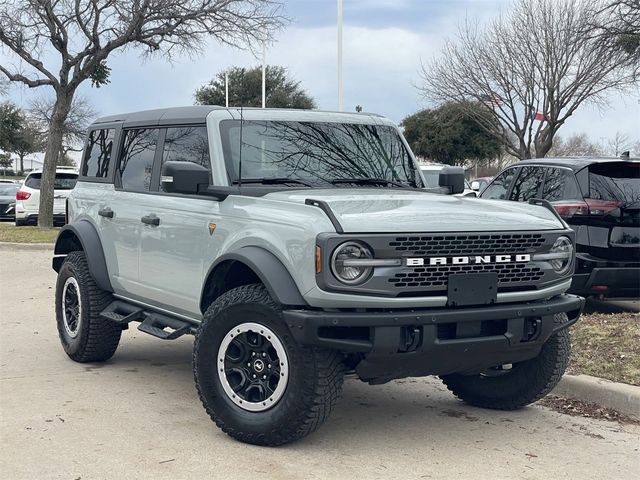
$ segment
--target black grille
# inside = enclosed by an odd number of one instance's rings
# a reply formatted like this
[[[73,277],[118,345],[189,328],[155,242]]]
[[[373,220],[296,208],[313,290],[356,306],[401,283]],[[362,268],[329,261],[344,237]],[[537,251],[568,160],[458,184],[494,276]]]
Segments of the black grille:
[[[397,237],[389,243],[389,247],[397,251],[418,256],[447,256],[461,254],[466,256],[471,255],[485,255],[519,253],[530,253],[536,251],[544,242],[544,235],[535,233],[527,234],[516,234],[448,235],[413,236]],[[480,269],[479,271],[487,271]]]
[[[528,266],[524,263],[511,263],[509,264],[493,264],[433,266],[418,267],[395,274],[393,278],[389,278],[388,282],[393,284],[397,288],[418,287],[446,289],[448,274],[465,273],[494,272],[498,274],[498,287],[516,286],[525,283],[536,283],[544,274],[538,266]]]

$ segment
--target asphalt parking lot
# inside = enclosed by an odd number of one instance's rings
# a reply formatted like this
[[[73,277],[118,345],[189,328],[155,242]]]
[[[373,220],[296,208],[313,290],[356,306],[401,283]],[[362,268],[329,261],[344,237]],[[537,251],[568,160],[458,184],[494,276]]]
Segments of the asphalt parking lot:
[[[206,415],[196,395],[191,375],[191,337],[165,343],[132,329],[126,332],[114,358],[105,364],[78,364],[70,361],[59,347],[53,311],[54,272],[50,268],[50,251],[18,250],[0,245],[0,354],[1,476],[8,479],[215,478],[233,479],[362,478],[635,478],[640,468],[640,427],[560,414],[537,405],[515,412],[495,412],[468,407],[458,401],[435,379],[409,379],[373,387],[349,379],[333,416],[317,433],[295,444],[274,449],[255,447],[235,442],[219,431]]]

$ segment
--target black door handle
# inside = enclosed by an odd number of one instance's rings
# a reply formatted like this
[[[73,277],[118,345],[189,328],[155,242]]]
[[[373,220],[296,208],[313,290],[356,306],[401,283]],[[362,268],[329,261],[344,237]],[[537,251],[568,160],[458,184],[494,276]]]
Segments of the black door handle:
[[[105,207],[105,208],[99,210],[98,214],[103,217],[108,218],[113,218],[114,214],[113,209],[112,211],[109,207]]]
[[[158,226],[160,223],[160,219],[154,215],[147,215],[149,216],[144,216],[140,219],[142,223],[154,226]]]

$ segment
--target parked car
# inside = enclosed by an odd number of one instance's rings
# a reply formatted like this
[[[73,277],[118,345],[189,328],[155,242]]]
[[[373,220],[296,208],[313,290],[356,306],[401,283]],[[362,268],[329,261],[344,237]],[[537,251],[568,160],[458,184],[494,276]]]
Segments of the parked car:
[[[425,188],[432,190],[439,188],[439,178],[440,172],[448,165],[440,164],[429,164],[427,165],[420,165],[421,172],[425,181]],[[476,196],[476,193],[471,188],[469,183],[465,178],[464,183],[464,192],[455,195],[459,196]]]
[[[0,183],[0,219],[5,220],[15,220],[15,211],[16,193],[21,185],[13,182],[11,183]]]
[[[480,198],[522,201],[539,198],[549,201],[562,218],[575,230],[577,255],[576,268],[570,292],[586,296],[598,296],[614,298],[640,298],[640,159],[574,158],[552,158],[522,161],[507,168],[480,194]]]
[[[20,226],[30,224],[37,224],[39,208],[39,201],[42,170],[34,170],[28,174],[23,183],[16,194],[15,215],[15,222],[16,226]],[[54,224],[64,224],[65,218],[65,210],[66,200],[77,181],[78,175],[77,171],[70,167],[57,167],[56,172],[54,186]]]
[[[396,125],[383,117],[366,114],[272,109],[230,109],[212,106],[194,106],[132,113],[102,118],[90,125],[78,184],[68,199],[68,220],[55,243],[53,267],[57,273],[55,312],[62,349],[77,362],[106,361],[115,353],[123,331],[136,322],[140,331],[168,341],[187,334],[195,335],[193,365],[196,388],[208,414],[224,432],[246,443],[275,446],[296,440],[317,429],[335,406],[346,372],[374,385],[409,376],[439,375],[453,393],[472,405],[503,410],[518,409],[546,395],[559,380],[569,360],[570,326],[578,319],[585,299],[564,293],[572,282],[574,233],[548,208],[427,193],[412,152]],[[440,174],[440,186],[454,194],[462,192],[464,175],[459,166]]]
[[[0,184],[15,184],[19,183],[18,181],[11,179],[4,179],[0,178]]]
[[[486,186],[492,181],[494,177],[478,177],[470,182],[471,189],[476,192],[477,192],[477,194],[483,191]]]

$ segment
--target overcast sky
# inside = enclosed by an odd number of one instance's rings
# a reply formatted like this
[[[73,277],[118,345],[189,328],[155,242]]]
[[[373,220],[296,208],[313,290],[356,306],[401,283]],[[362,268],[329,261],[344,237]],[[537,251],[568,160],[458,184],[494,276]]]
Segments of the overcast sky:
[[[427,106],[415,86],[420,82],[420,63],[438,54],[445,37],[454,33],[460,21],[467,17],[483,22],[495,15],[508,5],[508,0],[344,0],[344,104],[347,111],[361,104],[365,110],[382,114],[397,122],[407,115]],[[87,81],[81,89],[101,115],[152,108],[193,104],[193,91],[222,70],[232,65],[253,66],[259,63],[250,53],[211,43],[202,57],[178,59],[172,65],[160,58],[142,61],[134,49],[110,57],[108,64],[112,68],[111,83],[99,89],[91,88]],[[267,63],[286,66],[289,71],[316,100],[321,109],[337,109],[336,50],[336,0],[287,0],[284,13],[293,20],[277,37],[277,42],[267,50]],[[564,136],[585,131],[594,141],[601,142],[618,131],[640,141],[640,95],[637,89],[633,94],[610,96],[610,108],[602,111],[588,105],[583,105],[559,132]],[[34,92],[24,88],[12,88],[11,98],[24,106]]]

